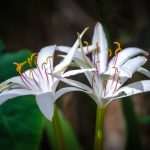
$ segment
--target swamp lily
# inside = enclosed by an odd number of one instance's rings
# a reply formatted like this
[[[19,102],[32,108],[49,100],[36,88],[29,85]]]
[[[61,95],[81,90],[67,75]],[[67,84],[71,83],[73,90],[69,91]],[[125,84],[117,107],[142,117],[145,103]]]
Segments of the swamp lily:
[[[93,68],[93,67],[97,70],[94,72],[84,72],[90,84],[90,87],[80,82],[76,81],[70,79],[57,76],[60,80],[72,86],[73,87],[61,89],[62,94],[67,91],[82,91],[87,93],[96,102],[98,106],[105,106],[113,100],[116,99],[137,94],[140,93],[150,91],[150,80],[146,80],[140,81],[127,85],[125,85],[126,81],[137,71],[149,77],[150,77],[150,72],[144,68],[142,66],[147,62],[147,58],[148,54],[147,52],[139,48],[132,47],[121,50],[120,43],[118,42],[113,42],[116,46],[115,55],[116,56],[112,57],[112,50],[108,48],[108,44],[102,25],[98,22],[95,27],[94,33],[92,41],[92,45],[89,46],[87,41],[83,42],[88,46],[85,47],[82,46],[82,43],[79,34],[80,48],[76,52],[73,59],[72,65],[80,67],[82,69]],[[71,47],[59,46],[56,48],[63,52],[67,53]],[[64,57],[64,55],[61,56]]]
[[[51,73],[63,77],[75,74],[84,72],[89,70],[90,71],[92,69],[82,69],[65,72],[65,71],[67,67],[70,63],[71,62],[76,50],[77,50],[79,45],[79,41],[77,38],[77,40],[64,59],[59,64],[54,67],[53,65],[54,53],[56,49],[56,45],[51,46],[43,47],[39,53],[40,54],[32,54],[31,57],[22,63],[13,63],[16,65],[16,69],[20,76],[13,77],[7,80],[0,84],[0,104],[4,103],[5,102],[9,99],[19,96],[28,95],[35,95],[36,97],[36,101],[39,108],[43,114],[47,119],[52,120],[55,100],[59,98],[62,94],[62,92],[61,91],[55,92],[57,86],[59,81],[58,79],[51,75]],[[24,65],[28,63],[31,68],[30,70],[24,71]],[[87,29],[87,27],[81,34],[80,38],[82,38]],[[33,68],[33,62],[36,67],[37,68]]]

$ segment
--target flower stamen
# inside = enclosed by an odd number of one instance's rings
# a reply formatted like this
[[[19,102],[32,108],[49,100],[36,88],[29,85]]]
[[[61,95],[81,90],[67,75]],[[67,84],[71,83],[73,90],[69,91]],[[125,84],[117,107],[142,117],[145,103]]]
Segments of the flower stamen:
[[[107,50],[108,50],[109,57],[113,56],[112,55],[112,51],[109,47]]]
[[[122,50],[119,42],[114,42],[114,43],[117,47],[115,51],[115,55],[117,55],[119,51],[121,51]]]
[[[13,64],[15,64],[16,65],[16,71],[20,74],[20,77],[23,83],[25,84],[28,88],[31,89],[30,86],[32,86],[32,84],[26,79],[26,77],[23,75],[23,71],[24,70],[23,67],[27,63],[27,61],[25,61],[21,63],[16,63],[15,61]],[[24,73],[26,75],[26,74]],[[28,82],[26,83],[26,82]],[[27,84],[27,83],[29,83]],[[30,84],[28,85],[28,84]],[[30,85],[30,86],[29,85]]]
[[[77,33],[80,47],[83,59],[84,59],[85,62],[89,67],[90,65],[87,60],[86,56],[83,49],[82,43],[80,38],[80,34],[78,33]]]
[[[44,68],[46,76],[48,83],[49,85],[49,80],[47,71],[46,70],[45,65],[47,65],[47,63],[45,62],[43,62],[42,67],[43,70]]]
[[[87,47],[87,55],[90,61],[91,63],[92,61],[90,55],[89,48],[88,50],[89,43],[86,41],[84,41],[84,43]]]

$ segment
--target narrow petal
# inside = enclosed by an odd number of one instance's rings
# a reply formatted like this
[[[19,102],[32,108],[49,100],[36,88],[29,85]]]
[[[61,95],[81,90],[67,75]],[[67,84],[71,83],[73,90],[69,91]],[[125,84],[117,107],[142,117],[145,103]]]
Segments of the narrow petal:
[[[111,76],[115,74],[115,72],[116,68],[117,68],[119,72],[119,76],[122,77],[124,77],[131,78],[133,73],[136,71],[138,71],[139,68],[146,63],[147,59],[143,56],[137,56],[137,57],[130,59],[120,66],[113,68],[115,67],[110,68],[105,72],[103,73],[106,75],[111,75]],[[143,70],[142,68],[141,72]]]
[[[50,64],[52,69],[53,69],[53,58],[51,58],[55,55],[54,54],[56,47],[56,45],[52,45],[54,46],[48,46],[41,49],[38,55],[37,62],[38,65],[41,69],[42,67],[42,65],[45,61],[46,63],[46,61],[49,56],[52,57],[48,60],[51,62],[48,62],[45,66],[46,68],[50,68]]]
[[[84,63],[84,61],[82,61],[81,59],[78,59],[78,58],[74,58],[75,63],[77,64],[79,67],[83,69],[89,68],[89,66]],[[85,72],[85,74],[90,84],[92,84],[92,77],[93,77],[93,73],[92,72]],[[90,67],[92,67],[90,66]]]
[[[137,72],[141,73],[146,76],[150,78],[150,71],[142,67],[141,67],[137,70]]]
[[[83,92],[87,94],[94,100],[96,104],[99,104],[99,101],[95,95],[91,92],[86,91],[79,88],[73,87],[65,87],[67,88],[63,88],[57,91],[55,96],[55,100],[56,100],[66,93],[70,92],[77,91]]]
[[[71,49],[62,62],[55,67],[54,72],[55,73],[57,73],[64,72],[68,66],[71,62],[77,49],[79,45],[79,41],[77,38],[77,40]],[[87,30],[89,28],[87,28],[81,33],[80,38],[82,38],[82,37]]]
[[[150,80],[142,80],[144,81],[139,81],[125,86],[119,89],[114,95],[115,96],[122,94],[123,95],[119,98],[129,96],[141,93],[150,91]]]
[[[13,77],[7,80],[0,84],[7,84],[13,82],[11,83],[16,83],[21,85],[24,86],[24,84],[21,79],[20,76],[17,76]]]
[[[132,75],[136,70],[137,72],[137,68],[138,69],[146,63],[147,59],[143,56],[138,56],[129,60],[121,66],[119,70],[121,70],[125,72],[130,75],[131,78],[132,76]]]
[[[148,53],[145,51],[139,48],[131,47],[129,48],[127,48],[121,51],[116,55],[118,56],[114,56],[111,60],[108,65],[108,68],[110,68],[114,67],[114,63],[116,67],[120,66],[121,65],[127,61],[128,60],[138,55],[142,55],[142,54],[146,56],[148,56]]]
[[[92,44],[96,45],[98,43],[99,48],[100,52],[99,53],[100,69],[99,68],[100,72],[101,73],[102,73],[106,70],[108,58],[108,45],[107,41],[102,25],[98,22],[95,26],[93,38],[92,40]]]
[[[92,92],[92,89],[86,85],[80,82],[74,80],[61,77],[55,75],[55,77],[62,81],[63,82],[71,86],[72,86],[85,90],[89,92]]]
[[[0,105],[7,101],[8,100],[19,96],[28,95],[34,95],[36,94],[32,92],[32,91],[24,89],[11,89],[13,90],[2,91],[4,92],[0,93]]]
[[[68,53],[71,49],[71,47],[65,46],[57,46],[56,49],[57,50],[61,52]],[[87,51],[87,46],[84,46],[83,49],[85,54],[87,54],[91,52],[93,52],[91,51],[97,47],[94,45],[90,45],[89,44],[88,49]],[[76,53],[81,53],[81,49],[79,48],[78,47],[78,52]]]
[[[67,88],[62,88],[57,91],[55,96],[55,100],[56,100],[66,93],[74,91],[79,91],[87,93],[87,91],[74,87],[65,87]]]
[[[48,120],[52,121],[53,114],[54,108],[54,98],[52,93],[48,92],[46,93],[44,93],[36,96],[36,101],[38,106],[42,113]]]
[[[91,68],[89,69],[81,69],[73,70],[66,72],[61,76],[64,77],[69,77],[70,76],[79,74],[87,72],[92,72],[97,70],[95,68]]]

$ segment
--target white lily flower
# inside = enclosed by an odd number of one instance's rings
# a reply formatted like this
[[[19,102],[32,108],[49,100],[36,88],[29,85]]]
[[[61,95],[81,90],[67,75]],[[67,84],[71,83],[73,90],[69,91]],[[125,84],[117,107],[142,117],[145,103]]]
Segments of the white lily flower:
[[[28,95],[35,95],[36,97],[36,101],[39,108],[43,114],[47,119],[52,120],[55,100],[59,98],[62,94],[55,92],[57,86],[59,81],[59,80],[50,74],[60,75],[59,76],[63,77],[80,73],[93,70],[94,69],[82,69],[65,72],[65,71],[67,67],[70,63],[79,45],[79,41],[77,38],[77,40],[66,56],[61,63],[60,63],[54,67],[53,61],[54,55],[54,53],[56,49],[56,45],[50,46],[49,46],[42,48],[38,55],[34,54],[24,62],[19,64],[15,63],[17,66],[17,70],[20,74],[20,76],[13,77],[0,84],[0,104],[4,103],[5,102],[9,99],[19,96]],[[23,66],[28,62],[31,68],[31,69],[27,71],[23,71]],[[32,68],[32,61],[34,57],[36,68]],[[81,34],[80,38],[82,38],[83,34],[87,31],[87,27]]]
[[[91,46],[86,48],[82,46],[81,39],[80,42],[80,49],[77,50],[73,60],[81,69],[86,68],[91,68],[95,67],[97,72],[84,72],[90,84],[90,87],[80,82],[65,78],[59,77],[57,76],[60,80],[72,86],[69,91],[83,91],[90,95],[98,105],[106,106],[110,102],[115,99],[119,98],[133,95],[144,92],[150,91],[150,80],[146,80],[137,82],[127,85],[123,86],[126,82],[136,71],[141,73],[150,78],[150,72],[144,68],[140,67],[146,63],[147,59],[148,53],[139,48],[132,47],[121,50],[120,45],[117,41],[113,43],[117,45],[115,52],[115,56],[110,60],[111,54],[112,56],[112,51],[108,47],[107,41],[102,25],[98,22],[95,27],[94,33]],[[69,47],[59,46],[56,48],[63,52],[67,52],[69,49]],[[63,91],[69,90],[64,88],[57,92],[63,93]],[[92,57],[88,56],[88,52],[92,52]]]

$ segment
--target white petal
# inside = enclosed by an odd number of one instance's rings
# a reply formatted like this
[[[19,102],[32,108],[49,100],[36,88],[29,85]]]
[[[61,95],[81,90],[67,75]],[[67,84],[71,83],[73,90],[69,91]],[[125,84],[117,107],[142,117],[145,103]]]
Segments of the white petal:
[[[79,45],[79,41],[77,38],[77,40],[71,49],[62,62],[55,67],[54,72],[55,73],[59,73],[57,72],[61,73],[59,72],[64,72],[68,66],[71,62],[77,49]],[[80,38],[82,38],[82,37],[87,30],[87,28],[81,33]]]
[[[0,105],[8,100],[19,96],[28,95],[34,95],[36,94],[32,92],[32,91],[24,89],[13,89],[11,90],[5,91],[1,93],[0,94]]]
[[[69,77],[70,76],[79,74],[87,72],[92,72],[97,70],[95,68],[91,68],[89,69],[81,69],[73,70],[66,72],[61,76],[64,77]]]
[[[97,42],[100,49],[99,55],[100,67],[100,73],[102,73],[106,70],[108,58],[108,46],[107,41],[102,25],[98,22],[95,26],[94,33],[92,41],[92,44],[96,45]]]
[[[150,71],[142,67],[141,67],[137,70],[137,72],[141,73],[146,76],[150,78]]]
[[[21,76],[17,76],[13,77],[3,82],[2,84],[7,84],[13,82],[11,83],[16,83],[20,85],[25,86],[20,77]]]
[[[55,96],[55,100],[56,100],[60,97],[66,93],[74,91],[79,91],[87,93],[87,91],[79,89],[80,88],[72,87],[65,87],[67,88],[62,88],[57,91]]]
[[[92,89],[86,85],[80,82],[74,80],[61,77],[57,76],[54,76],[63,82],[68,84],[69,85],[79,88],[85,90],[89,92],[92,92]]]
[[[65,87],[67,88],[63,88],[57,91],[55,96],[55,100],[56,100],[66,93],[70,92],[77,91],[83,92],[87,94],[94,100],[96,104],[99,104],[99,101],[96,96],[92,93],[78,88],[72,87]]]
[[[83,69],[89,68],[90,67],[83,62],[83,61],[77,58],[74,58],[75,63],[77,64],[79,67]],[[93,77],[93,73],[92,72],[85,72],[85,74],[90,84],[92,84],[92,77]],[[91,66],[90,66],[91,67]]]
[[[119,52],[118,55],[113,57],[110,62],[109,61],[108,68],[110,68],[114,66],[114,63],[116,67],[120,66],[121,65],[131,58],[135,56],[143,54],[143,55],[148,56],[148,53],[147,52],[142,50],[143,49],[132,47],[128,48],[127,48]],[[116,58],[117,56],[117,61],[116,62]]]
[[[46,60],[49,56],[53,57],[54,55],[55,50],[56,46],[57,45],[52,45],[54,46],[48,46],[41,49],[38,55],[37,62],[38,66],[41,68],[43,63],[47,61]],[[47,68],[50,68],[50,64],[53,71],[53,58],[48,59],[51,61],[47,63],[48,64],[44,66]]]
[[[121,70],[125,72],[131,76],[128,77],[132,77],[132,74],[143,65],[146,63],[147,59],[143,56],[138,56],[129,60],[121,66],[119,70],[120,70],[121,73]]]
[[[120,97],[124,97],[133,95],[141,93],[150,91],[150,80],[142,80],[144,81],[139,81],[125,86],[119,89],[114,95],[114,96],[118,96],[117,95],[122,93],[123,94],[124,92],[124,95]]]
[[[61,52],[68,53],[71,49],[71,47],[65,46],[57,46],[56,49],[57,50]],[[87,51],[87,46],[84,46],[83,49],[85,54],[87,54],[91,52],[93,52],[91,51],[97,47],[94,45],[90,45],[89,44],[88,49]],[[81,49],[79,47],[77,53],[81,53]]]
[[[53,114],[54,110],[54,98],[52,93],[48,92],[46,93],[44,93],[36,96],[36,101],[39,107],[39,108],[44,116],[49,120],[52,121]]]
[[[124,69],[124,70],[120,68],[118,68],[119,73],[119,77],[125,77],[130,78],[132,75],[128,70]],[[110,68],[112,69],[109,69],[105,72],[102,74],[105,75],[106,77],[110,76],[114,76],[116,71],[116,69],[114,68]]]
[[[124,77],[131,78],[133,73],[136,71],[138,71],[139,68],[146,63],[147,59],[143,56],[137,56],[137,57],[130,59],[120,66],[116,67],[117,68],[119,72],[119,76],[122,77]],[[115,70],[117,70],[113,67],[111,68],[110,68],[105,72],[104,73],[105,75],[109,75],[113,76],[115,74]]]

